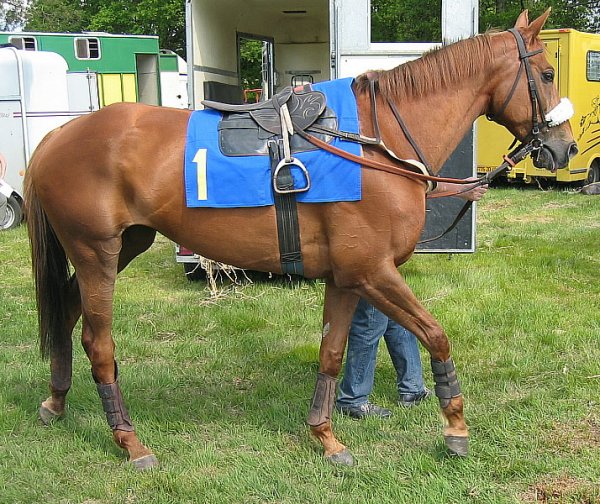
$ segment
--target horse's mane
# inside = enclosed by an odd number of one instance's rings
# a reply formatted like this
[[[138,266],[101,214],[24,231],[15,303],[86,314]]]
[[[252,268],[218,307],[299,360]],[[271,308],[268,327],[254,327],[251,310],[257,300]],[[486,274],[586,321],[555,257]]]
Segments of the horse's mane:
[[[486,33],[427,52],[420,58],[400,65],[390,70],[380,70],[368,72],[356,78],[356,89],[359,93],[364,92],[369,88],[369,80],[373,79],[377,80],[379,88],[385,94],[397,96],[423,96],[439,89],[445,89],[462,80],[478,73],[493,56],[491,45],[491,33]]]

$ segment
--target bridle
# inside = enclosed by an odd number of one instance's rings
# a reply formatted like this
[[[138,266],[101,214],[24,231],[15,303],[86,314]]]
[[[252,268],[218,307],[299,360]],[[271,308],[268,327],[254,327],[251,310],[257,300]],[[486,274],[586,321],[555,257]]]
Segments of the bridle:
[[[514,95],[524,69],[526,74],[531,105],[532,113],[532,128],[531,133],[534,150],[538,150],[542,147],[543,143],[540,137],[540,125],[539,118],[541,115],[543,124],[546,127],[549,122],[546,118],[544,107],[541,101],[536,82],[534,78],[529,58],[543,52],[543,48],[528,52],[522,34],[514,28],[507,30],[515,37],[519,54],[520,66],[513,84],[499,111],[493,114],[487,114],[488,120],[494,120],[503,114]]]

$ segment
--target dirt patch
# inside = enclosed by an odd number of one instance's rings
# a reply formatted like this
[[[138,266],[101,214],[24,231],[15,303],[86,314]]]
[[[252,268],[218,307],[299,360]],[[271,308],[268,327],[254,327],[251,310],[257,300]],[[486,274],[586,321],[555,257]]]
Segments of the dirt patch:
[[[538,214],[530,214],[526,215],[521,215],[509,217],[505,218],[505,222],[518,223],[538,223],[547,224],[555,221],[554,217],[548,215]]]
[[[527,503],[562,504],[570,503],[575,504],[600,504],[600,490],[597,484],[584,480],[565,475],[561,475],[536,484],[531,487],[523,494],[519,496],[522,502]]]
[[[572,208],[576,208],[579,206],[576,204],[571,202],[567,203],[563,203],[551,202],[543,205],[542,208],[547,209],[557,209]]]
[[[554,440],[553,443],[562,451],[568,450],[572,453],[576,453],[593,448],[600,449],[600,419],[593,416],[587,416],[580,421],[567,424],[561,423],[555,423],[548,433],[548,437]]]

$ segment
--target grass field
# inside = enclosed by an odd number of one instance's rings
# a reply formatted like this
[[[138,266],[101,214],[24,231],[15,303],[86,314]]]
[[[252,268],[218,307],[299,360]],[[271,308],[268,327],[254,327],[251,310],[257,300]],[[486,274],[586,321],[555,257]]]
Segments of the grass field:
[[[152,447],[162,464],[158,470],[137,474],[112,441],[83,350],[76,344],[73,385],[65,419],[45,428],[37,420],[38,405],[47,395],[48,365],[38,357],[36,318],[25,228],[0,234],[0,503],[433,503],[600,503],[600,199],[557,189],[546,191],[496,188],[479,204],[477,253],[468,255],[417,255],[402,270],[414,291],[448,331],[465,397],[465,413],[471,429],[471,454],[466,460],[446,457],[436,399],[407,411],[395,406],[394,372],[384,344],[380,350],[373,401],[393,409],[393,419],[358,422],[335,416],[336,435],[352,450],[358,464],[351,468],[335,468],[322,459],[320,445],[310,437],[304,422],[316,377],[323,285],[318,282],[293,283],[263,282],[229,288],[217,299],[211,299],[203,283],[188,283],[173,258],[173,247],[164,237],[122,274],[117,285],[114,331],[123,392],[142,441]],[[432,386],[427,355],[423,355],[427,383]]]

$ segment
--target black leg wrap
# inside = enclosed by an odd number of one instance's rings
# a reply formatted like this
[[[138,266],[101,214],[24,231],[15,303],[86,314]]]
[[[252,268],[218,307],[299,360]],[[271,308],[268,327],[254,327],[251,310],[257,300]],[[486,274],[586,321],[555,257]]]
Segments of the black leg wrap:
[[[314,394],[312,399],[311,406],[307,419],[307,424],[314,427],[324,423],[330,420],[332,415],[335,399],[337,379],[322,373],[318,373]]]
[[[444,362],[431,359],[431,364],[435,385],[435,393],[438,398],[442,408],[446,408],[449,404],[452,398],[462,395],[455,368],[452,358],[450,358]]]
[[[115,382],[111,384],[99,384],[95,378],[98,393],[101,399],[103,408],[109,425],[112,430],[118,430],[130,432],[135,431],[127,410],[125,406],[118,382],[116,378],[117,374],[117,367],[115,361]]]

